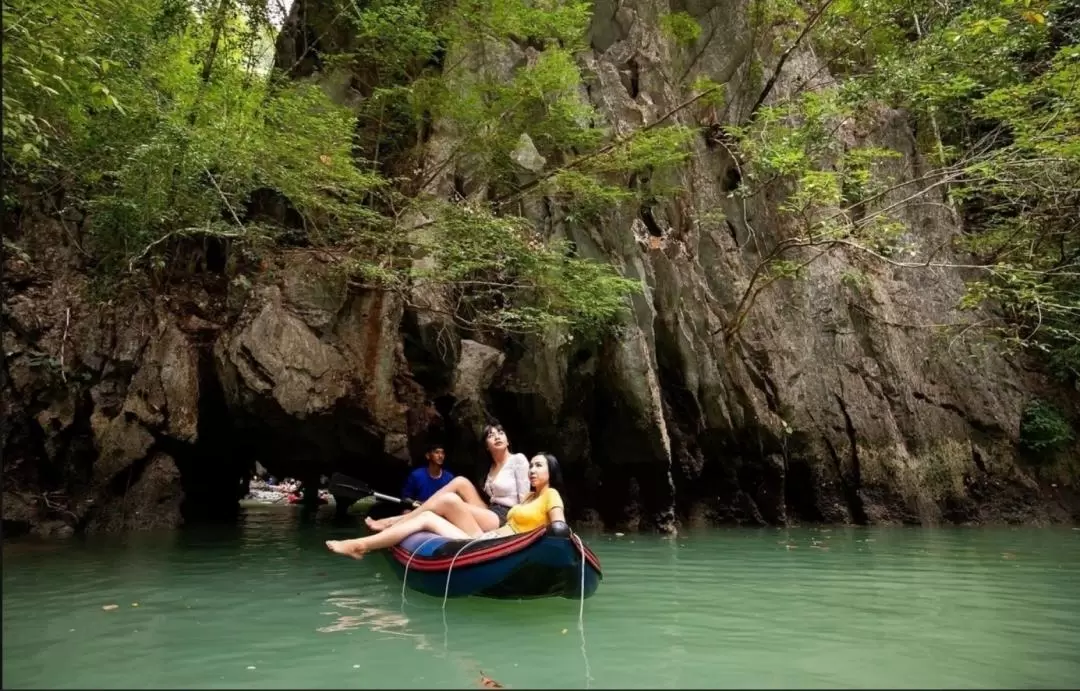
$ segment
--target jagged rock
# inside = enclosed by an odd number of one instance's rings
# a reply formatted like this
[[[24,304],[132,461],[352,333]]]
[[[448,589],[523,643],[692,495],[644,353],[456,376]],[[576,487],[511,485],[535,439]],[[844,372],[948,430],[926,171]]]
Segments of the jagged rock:
[[[156,453],[149,460],[136,481],[127,487],[120,498],[102,509],[91,520],[89,529],[98,532],[111,532],[153,530],[177,527],[183,523],[181,508],[184,496],[181,486],[180,473],[173,459],[165,453]]]
[[[5,523],[14,524],[22,524],[28,529],[37,522],[38,513],[36,500],[24,492],[10,492],[4,491],[2,499],[2,519]]]
[[[71,537],[75,532],[73,527],[64,521],[55,520],[51,520],[36,524],[31,532],[38,537],[47,538],[64,538]]]
[[[288,264],[281,282],[281,290],[284,303],[312,329],[320,333],[332,324],[346,302],[348,291],[344,274],[330,271],[313,259]]]
[[[134,462],[144,457],[154,442],[154,437],[140,422],[125,414],[109,419],[95,411],[90,422],[98,455],[94,465],[94,479],[96,484],[103,484],[108,482],[119,473],[130,468]]]
[[[247,326],[229,341],[222,355],[235,376],[225,377],[228,384],[226,391],[232,401],[242,401],[250,392],[267,395],[286,413],[299,419],[325,411],[346,394],[348,381],[341,375],[350,367],[337,349],[325,343],[297,316],[284,308],[279,288],[267,287],[258,300],[259,311]]]
[[[74,423],[77,403],[71,394],[57,400],[48,407],[38,413],[34,418],[41,430],[45,453],[50,460],[54,462],[60,459],[63,449],[62,439]]]
[[[460,345],[460,358],[457,365],[451,394],[459,400],[481,400],[485,391],[505,361],[505,354],[495,348],[464,338]]]
[[[536,173],[540,172],[546,164],[546,160],[539,152],[536,148],[531,138],[528,134],[523,132],[519,138],[518,145],[511,153],[511,157],[513,161],[526,170]]]
[[[103,302],[87,302],[86,276],[73,268],[69,235],[58,224],[30,213],[18,229],[32,261],[21,284],[6,284],[5,311],[21,315],[19,329],[4,332],[5,364],[2,395],[5,420],[2,438],[5,518],[39,536],[63,536],[77,529],[91,530],[106,525],[95,517],[114,508],[126,489],[149,481],[146,475],[158,432],[184,445],[196,441],[200,390],[195,346],[177,329],[175,316],[130,295]],[[179,492],[179,475],[174,476],[168,482]],[[175,516],[163,521],[175,526]]]
[[[274,459],[281,474],[304,475],[329,473],[337,463],[354,464],[363,459],[383,468],[401,467],[409,458],[409,407],[399,395],[401,301],[392,296],[374,291],[348,292],[339,296],[335,289],[302,288],[302,280],[285,278],[286,289],[271,283],[254,286],[240,321],[214,345],[214,358],[228,408],[239,430],[250,431],[252,452],[261,458]],[[285,265],[283,275],[304,275],[309,282],[334,281],[329,268],[310,263],[299,269]]]
[[[198,357],[193,346],[181,330],[170,321],[163,320],[160,332],[151,344],[139,369],[132,380],[122,410],[133,415],[149,429],[158,429],[177,440],[192,443],[198,438],[198,404],[199,394]]]

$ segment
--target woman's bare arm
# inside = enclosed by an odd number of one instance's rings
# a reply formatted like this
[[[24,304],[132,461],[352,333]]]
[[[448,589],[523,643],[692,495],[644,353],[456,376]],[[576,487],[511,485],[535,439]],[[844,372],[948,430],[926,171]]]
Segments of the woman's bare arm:
[[[517,504],[524,503],[525,499],[532,492],[528,476],[529,464],[528,460],[523,460],[525,456],[519,456],[514,467],[514,472],[517,490]]]

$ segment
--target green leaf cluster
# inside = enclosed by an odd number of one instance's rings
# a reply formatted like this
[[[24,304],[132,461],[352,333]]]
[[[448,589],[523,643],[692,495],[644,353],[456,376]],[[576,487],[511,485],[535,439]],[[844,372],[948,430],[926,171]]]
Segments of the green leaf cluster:
[[[303,79],[275,64],[276,31],[265,0],[4,0],[4,175],[44,190],[63,189],[63,206],[85,213],[80,240],[93,268],[105,277],[145,271],[157,279],[182,272],[181,252],[191,239],[216,237],[235,246],[280,242],[322,247],[340,257],[357,282],[408,295],[416,285],[435,284],[454,298],[453,318],[465,327],[525,331],[559,328],[598,334],[628,306],[627,296],[641,288],[609,265],[580,258],[571,244],[537,234],[530,223],[489,200],[543,193],[568,202],[571,222],[587,222],[631,196],[667,194],[661,174],[685,159],[690,130],[662,126],[611,147],[611,133],[586,99],[575,54],[583,48],[592,5],[582,0],[384,0],[327,2],[328,22],[315,55],[304,55],[318,71]],[[435,123],[454,140],[448,160],[429,162],[470,176],[479,199],[437,200],[423,187],[432,170],[422,166],[421,149]],[[539,184],[522,187],[523,171],[512,155],[526,134],[545,161]],[[653,182],[630,191],[622,177],[644,171]],[[427,218],[418,231],[410,219]]]
[[[1074,434],[1071,426],[1058,409],[1042,400],[1034,400],[1026,406],[1021,417],[1020,430],[1020,439],[1023,446],[1031,451],[1040,452],[1057,450],[1074,441]]]
[[[663,14],[660,18],[660,25],[664,34],[679,44],[686,45],[692,45],[697,41],[703,31],[699,22],[686,12],[679,11]]]
[[[1080,17],[1071,3],[1058,0],[969,0],[952,4],[927,0],[899,3],[883,0],[832,0],[806,39],[836,79],[793,91],[727,130],[743,160],[743,184],[735,194],[749,197],[771,187],[783,199],[779,207],[803,239],[798,242],[782,240],[776,251],[831,243],[868,250],[866,256],[904,259],[914,268],[931,248],[916,250],[919,229],[906,227],[909,208],[937,206],[961,222],[964,232],[952,250],[954,263],[982,268],[972,273],[961,308],[993,308],[1006,318],[998,333],[1009,344],[1041,355],[1048,369],[1068,382],[1080,381],[1080,164]],[[900,185],[887,161],[898,154],[877,146],[845,143],[837,132],[873,131],[884,115],[908,117],[923,162],[916,184]],[[780,15],[791,17],[787,41],[802,31],[820,3],[793,3],[789,0],[758,0],[753,11],[759,26],[775,27]]]

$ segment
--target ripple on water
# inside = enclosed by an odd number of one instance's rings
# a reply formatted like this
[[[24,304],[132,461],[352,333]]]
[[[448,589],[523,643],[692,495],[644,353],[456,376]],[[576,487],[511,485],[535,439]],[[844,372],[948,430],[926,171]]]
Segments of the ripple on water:
[[[594,686],[660,687],[773,687],[1060,686],[1080,680],[1080,582],[1080,532],[1054,530],[913,530],[909,529],[721,530],[672,538],[593,536],[587,538],[604,565],[605,582],[585,607],[585,656],[577,626],[577,601],[504,602],[438,599],[411,593],[403,604],[399,581],[377,556],[358,562],[329,556],[321,542],[345,529],[299,524],[290,511],[255,511],[235,528],[113,540],[5,546],[3,581],[3,685],[30,687],[456,687],[476,685],[482,673],[509,686],[578,687],[585,685],[586,657]]]

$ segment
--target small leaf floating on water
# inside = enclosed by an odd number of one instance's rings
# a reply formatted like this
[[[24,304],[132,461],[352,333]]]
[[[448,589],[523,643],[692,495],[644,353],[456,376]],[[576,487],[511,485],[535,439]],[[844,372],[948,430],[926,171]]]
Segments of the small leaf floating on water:
[[[480,683],[483,687],[490,688],[504,688],[503,684],[495,680],[488,677],[481,671],[480,674]]]
[[[105,611],[110,611],[115,610],[119,608],[119,605],[115,604],[107,604],[109,605],[105,605],[101,608]]]

